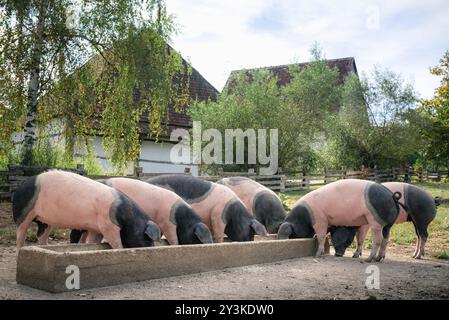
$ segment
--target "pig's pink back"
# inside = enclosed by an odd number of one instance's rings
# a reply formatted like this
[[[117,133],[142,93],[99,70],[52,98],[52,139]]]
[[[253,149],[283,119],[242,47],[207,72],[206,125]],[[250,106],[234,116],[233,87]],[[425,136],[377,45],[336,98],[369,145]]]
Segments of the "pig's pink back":
[[[254,197],[258,193],[262,191],[272,192],[275,196],[275,193],[271,190],[253,180],[244,180],[238,183],[230,183],[228,179],[226,178],[222,180],[224,185],[233,191],[244,204],[247,209],[251,215],[254,215],[253,210]]]
[[[305,195],[298,203],[304,201],[308,204],[312,211],[316,222],[327,221],[328,225],[343,226],[360,226],[368,223],[368,220],[372,215],[366,205],[365,200],[365,190],[368,185],[374,183],[365,180],[349,179],[345,179],[324,186]]]
[[[37,182],[40,188],[39,196],[33,209],[36,213],[36,217],[42,222],[55,227],[81,229],[99,232],[97,219],[99,215],[109,215],[109,211],[112,202],[116,199],[114,189],[85,177],[73,173],[54,170],[39,175]]]
[[[170,244],[178,244],[175,221],[171,221],[170,213],[171,213],[173,205],[180,202],[187,204],[177,195],[173,192],[169,190],[138,180],[126,178],[111,178],[106,182],[111,186],[124,193],[140,206],[149,217],[158,225]]]
[[[227,203],[232,200],[242,202],[236,195],[234,192],[225,186],[216,183],[212,183],[212,189],[209,193],[206,198],[198,202],[190,203],[191,207],[195,210],[212,232],[215,239],[222,237],[224,234],[225,224],[222,217],[223,210]]]
[[[387,183],[383,183],[383,185],[393,192],[400,192],[402,196],[399,202],[404,205],[405,203],[405,192],[404,194],[406,184],[399,182],[385,182]],[[399,224],[407,221],[407,214],[402,206],[400,206],[400,211],[398,216],[395,222],[397,224]]]

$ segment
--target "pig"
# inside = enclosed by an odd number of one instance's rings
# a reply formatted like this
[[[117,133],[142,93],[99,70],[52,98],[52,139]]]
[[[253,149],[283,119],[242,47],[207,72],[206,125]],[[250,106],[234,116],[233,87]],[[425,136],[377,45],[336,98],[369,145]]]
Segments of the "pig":
[[[118,190],[124,193],[139,205],[150,218],[153,221],[158,225],[165,236],[170,245],[185,244],[211,243],[213,242],[211,233],[198,214],[182,199],[175,193],[169,190],[138,180],[126,178],[112,178],[105,181],[105,184]]]
[[[278,239],[297,238],[310,238],[316,235],[318,242],[316,256],[324,255],[324,248],[325,240],[329,226],[339,226],[358,227],[369,223],[374,238],[371,254],[367,259],[369,263],[373,260],[380,261],[385,258],[386,248],[390,229],[399,214],[399,206],[398,202],[401,197],[401,192],[392,192],[384,186],[370,181],[354,179],[346,179],[333,182],[311,192],[302,197],[294,206],[279,229],[278,234]]]
[[[13,219],[18,227],[17,234],[17,249],[19,250],[24,244],[27,229],[33,221],[38,223],[38,236],[39,244],[46,244],[50,230],[55,227],[87,230],[95,235],[101,235],[114,248],[121,248],[154,246],[154,241],[160,241],[160,229],[154,222],[150,220],[140,207],[124,194],[108,186],[74,173],[56,170],[52,170],[29,178],[14,192],[12,201]]]
[[[343,256],[347,247],[351,245],[356,234],[360,227],[341,227],[333,226],[328,229],[328,231],[331,235],[331,241],[333,246],[335,250],[335,256],[339,257]]]
[[[280,225],[284,220],[286,216],[285,210],[281,201],[277,195],[271,190],[259,183],[247,177],[231,177],[222,179],[216,182],[224,185],[235,193],[245,205],[249,213],[265,226],[269,234],[277,233]]]
[[[222,185],[203,180],[196,177],[181,175],[162,175],[145,180],[149,183],[165,188],[174,192],[190,205],[200,216],[211,231],[215,242],[222,242],[225,234],[233,241],[252,241],[255,234],[266,236],[267,232],[264,226],[250,215],[242,202],[233,191]]]
[[[395,222],[397,224],[411,221],[414,225],[417,238],[415,250],[413,254],[413,258],[419,259],[425,255],[425,246],[428,236],[427,226],[432,222],[436,215],[436,209],[440,202],[440,198],[434,198],[425,191],[411,184],[399,182],[387,182],[382,184],[393,192],[401,192],[404,197],[400,200],[401,206],[399,214]],[[364,242],[369,227],[365,225],[360,227],[357,233],[357,248],[353,255],[356,258],[361,256]],[[349,244],[352,243],[353,236]]]

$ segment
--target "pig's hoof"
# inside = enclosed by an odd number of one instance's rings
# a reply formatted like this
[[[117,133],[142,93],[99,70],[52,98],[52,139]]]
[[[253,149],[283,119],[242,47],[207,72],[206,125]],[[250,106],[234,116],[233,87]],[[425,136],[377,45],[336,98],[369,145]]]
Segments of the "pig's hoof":
[[[366,259],[365,258],[365,262],[369,262],[367,263],[372,262],[373,258],[369,257]]]
[[[422,255],[417,255],[412,258],[418,259],[421,259],[422,257]]]
[[[358,253],[354,253],[352,257],[353,258],[358,258],[362,255]]]
[[[377,256],[375,259],[376,262],[378,262],[382,261],[385,257],[383,256]]]

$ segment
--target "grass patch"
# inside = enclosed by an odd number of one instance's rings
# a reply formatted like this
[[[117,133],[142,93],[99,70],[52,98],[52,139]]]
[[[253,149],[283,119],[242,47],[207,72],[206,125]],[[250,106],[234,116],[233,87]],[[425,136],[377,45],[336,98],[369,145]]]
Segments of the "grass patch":
[[[445,260],[449,260],[449,253],[447,251],[443,250],[441,251],[437,251],[432,253],[432,256],[435,258]]]

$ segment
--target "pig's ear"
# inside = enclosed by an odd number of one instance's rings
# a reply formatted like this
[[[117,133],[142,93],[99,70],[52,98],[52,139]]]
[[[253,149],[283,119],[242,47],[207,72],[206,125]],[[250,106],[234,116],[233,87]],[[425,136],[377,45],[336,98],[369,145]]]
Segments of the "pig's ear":
[[[279,228],[277,238],[280,239],[289,239],[290,236],[293,232],[293,226],[292,224],[288,222],[285,222],[281,224]]]
[[[145,233],[148,237],[154,241],[159,242],[161,237],[161,234],[160,229],[157,224],[156,224],[152,221],[148,220],[146,226]]]
[[[256,219],[252,219],[250,226],[254,230],[255,234],[257,234],[261,236],[267,236],[267,231],[265,227],[258,221]]]
[[[211,233],[207,226],[203,223],[199,223],[195,226],[194,231],[194,233],[201,243],[213,243],[213,241]]]

